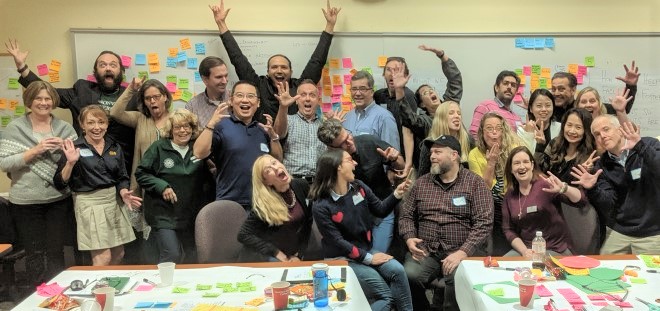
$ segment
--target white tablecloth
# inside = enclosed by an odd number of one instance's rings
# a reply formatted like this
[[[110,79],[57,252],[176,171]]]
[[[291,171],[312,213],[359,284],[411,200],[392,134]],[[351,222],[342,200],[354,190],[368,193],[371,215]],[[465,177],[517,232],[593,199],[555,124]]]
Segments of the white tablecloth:
[[[135,310],[133,308],[139,302],[177,302],[176,307],[159,310],[176,311],[191,310],[197,303],[222,304],[226,306],[245,306],[244,302],[256,297],[264,295],[264,289],[274,282],[279,281],[285,268],[257,268],[225,266],[221,267],[194,269],[175,269],[173,286],[159,288],[157,287],[150,291],[134,291],[128,294],[115,297],[115,311]],[[157,270],[66,270],[47,283],[57,282],[62,287],[69,285],[72,280],[78,279],[84,282],[88,279],[93,280],[111,276],[127,276],[141,281],[146,278],[157,283],[160,281]],[[354,273],[350,267],[347,267],[346,291],[350,299],[346,302],[330,302],[330,306],[319,310],[370,310],[369,305]],[[204,291],[196,291],[196,284],[212,284],[214,288],[210,291],[218,291],[215,287],[215,283],[231,283],[251,281],[256,288],[255,292],[231,293],[224,293],[216,298],[202,298]],[[47,298],[33,294],[12,310],[47,310],[36,307]],[[190,292],[183,294],[171,293],[174,286],[189,288]],[[273,310],[273,304],[271,300],[259,306],[259,310]],[[316,310],[311,302],[305,310]],[[141,282],[137,285],[147,284]]]
[[[463,260],[457,270],[455,276],[455,285],[457,301],[462,311],[483,310],[526,310],[517,303],[499,304],[484,293],[473,289],[473,285],[505,281],[513,281],[514,272],[510,271],[488,269],[484,267],[482,260]],[[646,272],[647,268],[642,260],[602,260],[599,267],[604,267],[622,270],[626,265],[633,265],[643,268],[638,272],[640,278],[645,278],[648,284],[631,284],[626,301],[634,306],[623,310],[649,310],[646,306],[635,299],[637,297],[652,302],[660,297],[660,274]],[[599,310],[603,307],[593,306],[585,293],[564,281],[549,281],[538,283],[542,284],[552,292],[553,297],[544,297],[535,300],[533,310],[544,310],[543,306],[552,298],[560,309],[567,309],[572,310],[561,294],[556,291],[560,288],[571,288],[586,302],[585,309],[590,310]],[[500,266],[513,268],[520,267],[531,267],[531,261],[499,261]]]

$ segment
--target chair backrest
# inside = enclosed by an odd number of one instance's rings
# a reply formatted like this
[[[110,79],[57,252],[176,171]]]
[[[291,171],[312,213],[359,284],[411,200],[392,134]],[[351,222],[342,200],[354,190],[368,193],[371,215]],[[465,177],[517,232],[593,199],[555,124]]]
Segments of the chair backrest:
[[[10,212],[10,202],[6,199],[0,196],[0,243],[4,243],[15,244],[16,240],[15,223],[14,225],[13,219]]]
[[[198,259],[200,263],[227,263],[238,262],[239,254],[242,248],[242,244],[237,239],[237,235],[242,225],[247,218],[247,214],[243,207],[236,202],[225,200],[221,200],[212,202],[203,207],[197,216],[195,223],[195,239],[198,255]]]
[[[599,218],[595,209],[591,204],[578,208],[562,203],[562,212],[569,229],[572,240],[573,250],[576,255],[582,255],[599,254],[600,242],[600,237]]]

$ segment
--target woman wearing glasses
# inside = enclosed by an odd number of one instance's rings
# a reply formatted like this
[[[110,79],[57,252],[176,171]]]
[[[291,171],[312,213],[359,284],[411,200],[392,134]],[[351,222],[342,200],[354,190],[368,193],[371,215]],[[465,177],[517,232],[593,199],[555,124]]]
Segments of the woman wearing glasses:
[[[471,150],[468,156],[468,162],[470,170],[479,175],[482,176],[493,195],[494,205],[493,245],[492,256],[500,256],[507,252],[510,248],[509,244],[506,240],[502,232],[502,202],[506,189],[507,185],[504,178],[505,173],[504,169],[506,161],[512,149],[520,145],[518,138],[511,130],[508,123],[501,115],[496,112],[487,112],[482,118],[477,133],[477,147]]]
[[[144,154],[135,174],[137,181],[144,191],[144,212],[147,223],[151,228],[156,240],[159,251],[159,262],[183,262],[185,255],[185,262],[194,262],[194,219],[202,205],[202,197],[199,193],[204,179],[205,167],[205,161],[194,156],[192,147],[199,132],[197,117],[186,109],[179,109],[172,113],[166,126],[165,137],[170,139],[161,139],[153,143]]]

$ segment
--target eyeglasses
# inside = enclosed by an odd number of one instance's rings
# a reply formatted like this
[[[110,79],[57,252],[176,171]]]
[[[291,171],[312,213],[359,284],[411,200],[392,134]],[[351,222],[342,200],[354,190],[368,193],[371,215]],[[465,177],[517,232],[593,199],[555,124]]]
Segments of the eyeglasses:
[[[156,101],[160,100],[163,96],[163,94],[156,94],[158,95],[149,96],[145,96],[144,99],[145,102],[151,102],[152,100]]]
[[[357,92],[362,93],[372,90],[372,88],[370,88],[362,86],[363,87],[354,87],[350,88],[351,93],[354,94],[359,93]]]
[[[501,132],[503,131],[503,127],[499,126],[497,127],[486,127],[485,126],[484,131],[488,133]]]
[[[107,63],[103,62],[98,62],[97,65],[97,67],[104,68],[109,66],[111,68],[115,69],[119,67],[119,64],[116,62]]]
[[[240,93],[235,93],[233,96],[239,99],[243,99],[247,98],[249,101],[253,101],[257,99],[257,95],[254,93],[246,93],[248,94]]]
[[[505,80],[501,82],[501,84],[507,87],[509,86],[513,88],[517,88],[518,84],[517,82],[513,81],[507,81]]]
[[[336,148],[340,148],[346,145],[350,138],[352,141],[353,136],[351,131],[349,130],[345,130],[347,134],[345,139],[335,146],[332,147]]]
[[[183,124],[185,125],[175,125],[173,126],[174,130],[182,130],[180,129],[190,130],[192,129],[191,125],[187,124]]]

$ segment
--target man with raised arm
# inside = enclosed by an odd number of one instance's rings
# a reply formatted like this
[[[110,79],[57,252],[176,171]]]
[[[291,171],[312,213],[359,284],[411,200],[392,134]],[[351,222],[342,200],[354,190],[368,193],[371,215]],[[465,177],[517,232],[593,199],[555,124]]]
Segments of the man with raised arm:
[[[295,96],[299,83],[305,79],[311,79],[315,84],[320,81],[322,73],[329,51],[338,14],[342,8],[331,7],[328,0],[326,9],[322,9],[326,22],[326,26],[320,37],[319,43],[299,78],[292,78],[293,69],[289,58],[281,54],[275,54],[269,58],[267,66],[267,75],[258,75],[247,58],[242,52],[237,42],[230,31],[226,23],[226,19],[230,10],[224,8],[224,0],[221,0],[220,5],[210,6],[220,33],[220,37],[238,76],[239,80],[247,80],[257,85],[261,98],[261,105],[256,116],[261,119],[262,114],[267,114],[274,118],[277,114],[279,103],[276,97],[278,82],[288,82],[291,96]],[[288,114],[295,114],[297,106],[291,105]]]

